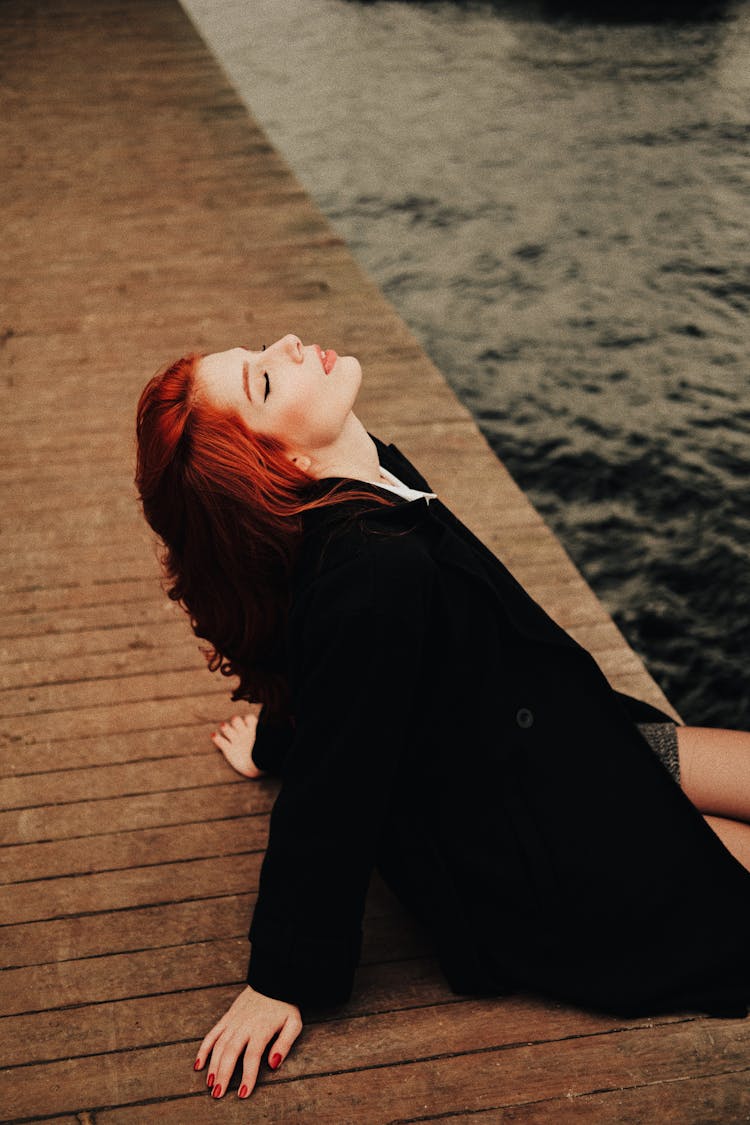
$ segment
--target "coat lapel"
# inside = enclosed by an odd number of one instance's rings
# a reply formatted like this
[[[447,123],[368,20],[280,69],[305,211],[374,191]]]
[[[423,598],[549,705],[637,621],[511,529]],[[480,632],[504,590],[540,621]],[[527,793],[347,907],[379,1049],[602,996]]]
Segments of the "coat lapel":
[[[503,610],[518,632],[530,639],[570,647],[579,647],[561,627],[557,625],[531,597],[495,555],[438,500],[432,500],[426,513],[431,523],[440,525],[442,532],[435,539],[434,552],[442,564],[456,570],[500,597]],[[386,446],[374,437],[382,465],[411,487],[431,491],[428,483],[394,444]]]

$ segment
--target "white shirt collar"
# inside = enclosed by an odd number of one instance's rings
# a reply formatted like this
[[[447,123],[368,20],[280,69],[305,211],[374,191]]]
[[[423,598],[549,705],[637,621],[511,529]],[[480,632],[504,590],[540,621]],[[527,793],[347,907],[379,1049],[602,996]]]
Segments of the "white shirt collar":
[[[389,471],[380,466],[380,474],[382,479],[378,483],[379,487],[387,489],[407,500],[427,499],[428,504],[430,499],[436,499],[436,494],[429,492],[425,492],[408,487]]]

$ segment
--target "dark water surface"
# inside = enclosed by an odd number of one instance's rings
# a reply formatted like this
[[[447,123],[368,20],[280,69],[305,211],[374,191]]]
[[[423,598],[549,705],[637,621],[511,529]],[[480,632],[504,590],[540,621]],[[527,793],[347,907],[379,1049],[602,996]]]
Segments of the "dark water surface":
[[[499,455],[547,519],[686,721],[750,727],[750,399],[747,339],[750,307],[750,10],[747,3],[714,4],[712,18],[619,25],[530,4],[358,3],[351,0],[182,0],[255,116],[466,403]]]

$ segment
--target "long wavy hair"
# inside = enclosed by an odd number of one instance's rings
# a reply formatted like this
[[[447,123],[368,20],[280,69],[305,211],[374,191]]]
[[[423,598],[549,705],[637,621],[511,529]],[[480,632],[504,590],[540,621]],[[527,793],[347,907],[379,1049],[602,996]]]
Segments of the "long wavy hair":
[[[232,698],[262,702],[269,716],[284,714],[288,707],[284,636],[294,564],[302,533],[303,511],[342,502],[341,484],[327,488],[292,463],[282,441],[250,430],[236,410],[216,408],[200,395],[195,376],[201,354],[189,354],[156,374],[145,387],[138,402],[136,482],[146,520],[164,544],[161,560],[168,582],[168,595],[188,612],[194,633],[211,645],[206,654],[210,670],[240,679]],[[371,506],[389,502],[371,492],[347,488],[346,501],[360,500]]]

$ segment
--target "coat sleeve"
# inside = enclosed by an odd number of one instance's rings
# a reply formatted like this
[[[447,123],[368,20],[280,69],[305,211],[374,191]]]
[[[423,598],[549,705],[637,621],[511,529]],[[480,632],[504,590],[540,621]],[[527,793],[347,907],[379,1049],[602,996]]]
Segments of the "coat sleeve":
[[[408,536],[383,536],[347,565],[321,576],[304,614],[304,625],[292,631],[291,680],[296,732],[285,760],[283,784],[271,814],[269,837],[250,934],[253,946],[246,980],[258,992],[302,1006],[325,1006],[344,1002],[349,998],[360,953],[365,898],[391,791],[398,785],[400,766],[409,750],[406,732],[417,697],[433,572],[430,558],[410,549]]]
[[[257,767],[267,773],[276,774],[282,773],[285,758],[293,739],[293,725],[291,720],[264,720],[262,712],[256,730],[256,736],[251,755],[254,763]]]

